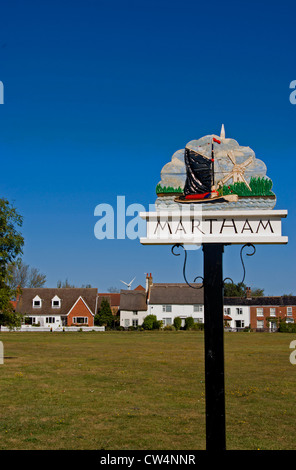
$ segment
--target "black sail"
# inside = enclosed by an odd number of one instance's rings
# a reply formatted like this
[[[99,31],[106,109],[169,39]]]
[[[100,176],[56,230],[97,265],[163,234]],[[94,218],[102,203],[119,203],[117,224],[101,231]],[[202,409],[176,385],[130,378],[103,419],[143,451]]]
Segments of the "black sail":
[[[185,196],[191,194],[200,194],[208,192],[211,192],[212,182],[212,163],[210,158],[207,158],[197,152],[190,149],[185,148],[185,158],[186,173],[187,175],[185,184],[184,191]]]

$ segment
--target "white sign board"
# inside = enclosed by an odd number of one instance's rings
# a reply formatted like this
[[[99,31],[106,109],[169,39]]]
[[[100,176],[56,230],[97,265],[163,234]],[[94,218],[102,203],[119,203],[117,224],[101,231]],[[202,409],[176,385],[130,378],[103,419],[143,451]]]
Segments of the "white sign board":
[[[224,244],[244,244],[248,243],[257,244],[285,244],[289,241],[287,236],[282,236],[282,218],[286,218],[287,214],[287,210],[263,210],[227,211],[221,210],[200,212],[198,209],[191,210],[185,209],[184,210],[149,212],[140,213],[141,218],[145,219],[147,229],[146,236],[140,239],[141,244],[174,244],[178,243],[187,244],[219,243]]]

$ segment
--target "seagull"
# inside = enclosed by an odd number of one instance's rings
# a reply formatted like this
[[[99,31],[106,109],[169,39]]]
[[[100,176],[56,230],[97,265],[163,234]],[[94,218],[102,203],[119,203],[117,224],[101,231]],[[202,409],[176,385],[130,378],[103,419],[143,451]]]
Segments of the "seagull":
[[[121,282],[127,286],[128,288],[128,290],[130,290],[132,282],[136,279],[135,278],[131,281],[129,282],[131,283],[127,283],[121,280]]]

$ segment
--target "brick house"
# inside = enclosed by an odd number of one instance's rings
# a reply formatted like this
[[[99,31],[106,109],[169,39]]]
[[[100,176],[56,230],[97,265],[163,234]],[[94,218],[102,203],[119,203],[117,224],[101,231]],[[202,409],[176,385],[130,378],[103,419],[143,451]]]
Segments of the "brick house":
[[[250,324],[252,329],[262,329],[277,330],[279,320],[284,321],[287,323],[296,323],[296,296],[280,296],[278,297],[264,297],[252,298],[250,306]]]
[[[277,330],[279,321],[281,320],[290,323],[296,323],[296,296],[280,296],[252,297],[248,296],[243,298],[234,297],[224,298],[224,314],[229,316],[228,324],[233,328],[240,328],[249,327],[253,330],[264,331],[264,330],[273,331]]]
[[[16,304],[15,311],[22,314],[27,320],[27,324],[38,325],[54,329],[58,327],[67,326],[94,326],[94,317],[97,311],[97,288],[23,288]]]

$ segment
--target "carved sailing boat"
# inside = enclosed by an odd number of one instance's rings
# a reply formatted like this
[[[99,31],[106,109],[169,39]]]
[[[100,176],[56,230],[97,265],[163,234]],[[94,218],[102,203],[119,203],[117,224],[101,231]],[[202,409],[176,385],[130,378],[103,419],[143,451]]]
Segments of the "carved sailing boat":
[[[214,154],[214,142],[219,144],[222,142],[214,137],[212,139],[211,157],[207,156],[189,148],[185,148],[185,154],[184,158],[186,170],[186,179],[184,189],[184,195],[175,198],[175,202],[188,203],[222,202],[238,201],[238,195],[220,195],[216,190],[214,178],[214,165],[215,161]]]

